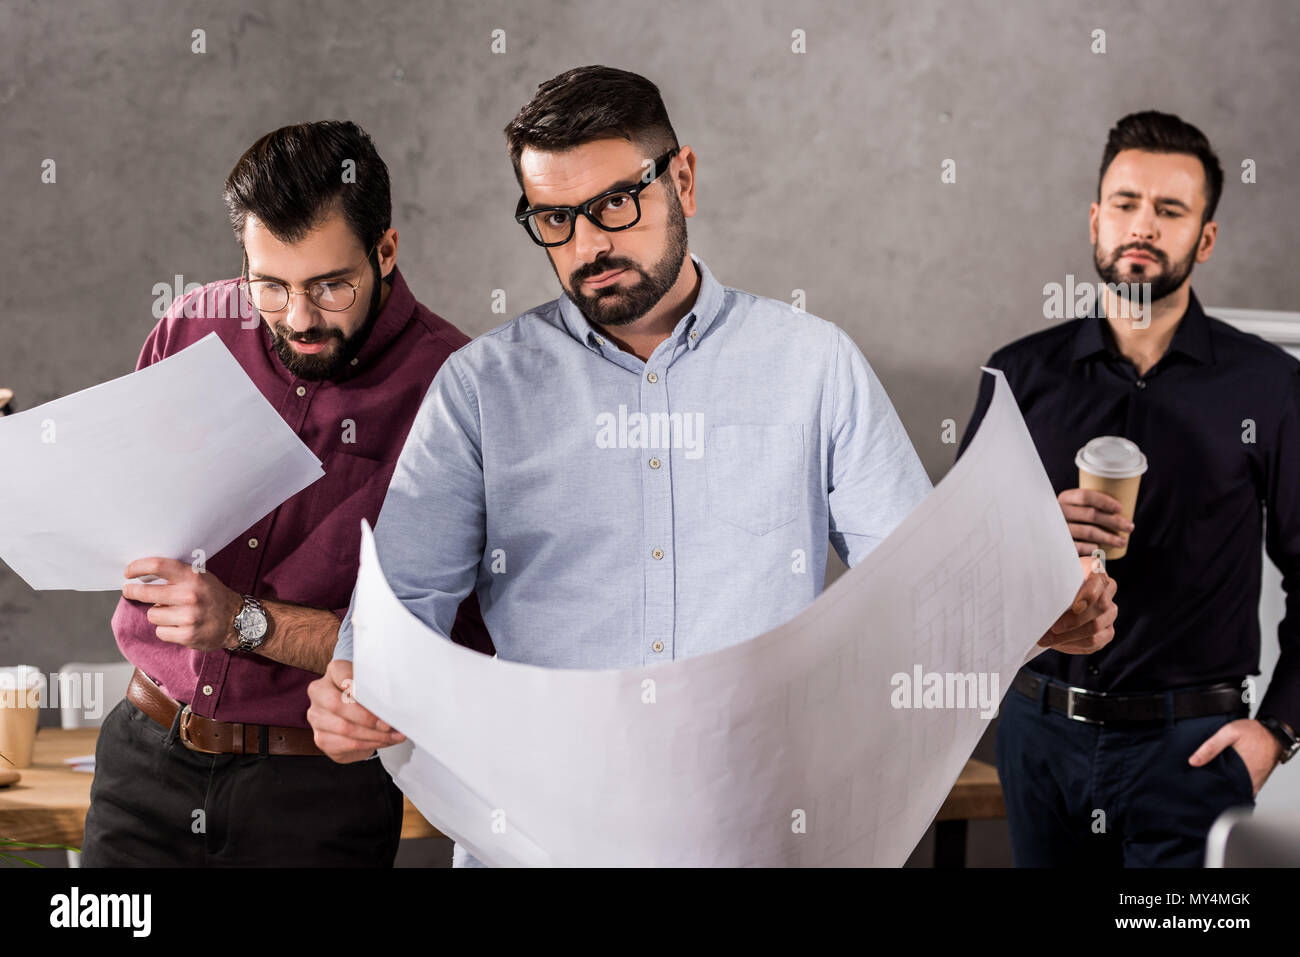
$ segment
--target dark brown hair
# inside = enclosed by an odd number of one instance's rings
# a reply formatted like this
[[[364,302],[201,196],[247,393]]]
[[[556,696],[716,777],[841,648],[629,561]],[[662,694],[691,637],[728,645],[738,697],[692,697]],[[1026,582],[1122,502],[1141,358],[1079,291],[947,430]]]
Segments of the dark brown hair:
[[[1205,174],[1206,205],[1201,225],[1212,219],[1222,192],[1224,175],[1218,159],[1205,135],[1196,127],[1181,120],[1178,116],[1154,111],[1146,111],[1126,115],[1110,130],[1098,177],[1098,201],[1100,201],[1101,182],[1109,166],[1120,151],[1130,149],[1162,153],[1181,153],[1195,156],[1201,161]]]
[[[225,182],[224,197],[233,227],[241,246],[247,214],[253,214],[282,243],[296,242],[338,208],[365,249],[371,248],[391,225],[390,174],[368,134],[350,121],[321,121],[283,127],[261,137],[242,155]],[[354,182],[344,181],[344,161],[354,161]]]
[[[523,189],[520,156],[525,146],[549,152],[561,152],[598,139],[621,137],[639,145],[650,156],[656,156],[679,145],[658,89],[651,81],[637,74],[605,66],[593,65],[572,69],[540,84],[534,96],[505,128],[508,146],[517,181]]]

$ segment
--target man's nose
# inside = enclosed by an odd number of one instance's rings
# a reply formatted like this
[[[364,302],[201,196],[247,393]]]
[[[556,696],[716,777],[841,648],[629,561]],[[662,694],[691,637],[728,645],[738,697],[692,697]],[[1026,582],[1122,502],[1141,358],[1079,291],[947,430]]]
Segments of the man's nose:
[[[575,224],[575,233],[573,239],[577,263],[581,265],[593,262],[612,248],[611,236],[580,213]]]
[[[307,295],[294,295],[289,296],[289,304],[286,308],[286,323],[294,333],[302,333],[313,327],[316,323],[316,308]]]
[[[1148,241],[1155,238],[1158,232],[1155,208],[1143,205],[1135,214],[1130,224],[1130,235],[1136,240]]]

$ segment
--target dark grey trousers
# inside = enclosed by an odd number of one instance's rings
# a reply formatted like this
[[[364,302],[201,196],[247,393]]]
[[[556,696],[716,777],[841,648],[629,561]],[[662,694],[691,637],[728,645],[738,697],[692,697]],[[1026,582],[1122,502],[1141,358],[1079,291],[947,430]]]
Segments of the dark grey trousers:
[[[341,766],[325,756],[210,755],[191,751],[178,739],[179,714],[170,729],[161,726],[125,699],[106,716],[98,740],[90,809],[86,819],[82,863],[84,867],[172,867],[267,866],[391,867],[398,849],[403,813],[403,797],[378,759]]]

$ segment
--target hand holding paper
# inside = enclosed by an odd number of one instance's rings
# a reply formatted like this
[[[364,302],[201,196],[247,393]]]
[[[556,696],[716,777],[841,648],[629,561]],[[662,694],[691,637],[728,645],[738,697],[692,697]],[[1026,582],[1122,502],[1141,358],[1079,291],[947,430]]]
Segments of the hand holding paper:
[[[188,348],[136,372],[0,420],[0,555],[33,589],[116,590],[122,586],[124,568],[135,559],[158,555],[189,563],[199,555],[213,556],[245,529],[324,474],[319,461],[265,399],[214,332]]]
[[[1079,594],[1080,564],[1057,501],[1004,377],[997,379],[993,403],[967,452],[931,494],[871,554],[792,620],[749,641],[687,660],[615,672],[548,669],[489,658],[456,646],[414,618],[386,583],[370,529],[365,525],[354,609],[356,698],[411,740],[380,752],[395,780],[428,819],[487,864],[508,865],[901,865],[931,822],[1022,662],[1041,650],[1035,643]]]

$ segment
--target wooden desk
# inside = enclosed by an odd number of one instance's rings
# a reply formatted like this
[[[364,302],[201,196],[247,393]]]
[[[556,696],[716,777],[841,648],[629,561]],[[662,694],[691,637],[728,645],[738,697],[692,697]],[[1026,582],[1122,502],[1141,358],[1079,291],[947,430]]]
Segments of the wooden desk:
[[[32,766],[18,769],[21,781],[0,790],[0,837],[36,843],[58,843],[80,846],[89,798],[91,774],[74,772],[62,763],[64,758],[94,753],[99,728],[67,730],[38,728]]]
[[[40,728],[37,735],[32,766],[18,770],[22,779],[14,785],[0,789],[0,837],[37,843],[61,843],[79,847],[82,841],[85,815],[88,809],[92,774],[74,771],[63,763],[64,758],[94,754],[99,728],[72,729]],[[404,798],[405,811],[401,835],[403,839],[443,836],[413,807],[409,800]]]
[[[21,770],[22,779],[15,785],[0,790],[0,836],[35,843],[60,843],[81,846],[92,774],[73,771],[62,762],[66,758],[94,753],[99,728],[72,729],[42,728],[38,731],[32,766]],[[961,866],[964,861],[965,829],[967,820],[999,818],[1006,815],[996,769],[985,762],[969,760],[937,817],[935,866]],[[422,838],[443,836],[406,800],[401,838]]]

